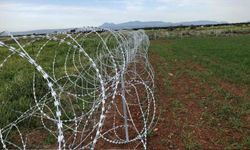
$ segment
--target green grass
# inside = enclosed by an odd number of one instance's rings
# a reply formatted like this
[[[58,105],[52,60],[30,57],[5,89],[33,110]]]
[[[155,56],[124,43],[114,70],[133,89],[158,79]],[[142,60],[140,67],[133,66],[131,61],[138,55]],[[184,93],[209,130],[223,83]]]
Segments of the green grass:
[[[96,97],[98,93],[95,89],[94,85],[88,82],[96,75],[96,73],[93,67],[88,67],[91,65],[88,59],[82,54],[79,57],[79,47],[76,49],[73,47],[66,44],[69,39],[65,39],[65,43],[61,43],[54,41],[50,41],[43,49],[37,58],[36,56],[40,49],[47,40],[45,39],[40,39],[25,47],[26,52],[36,61],[53,80],[58,80],[56,84],[52,85],[57,94],[60,92],[60,103],[63,108],[61,119],[64,120],[75,118],[75,115],[82,115],[82,113],[87,113],[93,106],[93,97]],[[44,96],[46,95],[46,106],[44,106],[43,111],[49,116],[54,117],[56,110],[54,106],[52,97],[46,81],[33,65],[32,65],[26,60],[15,54],[6,62],[0,70],[0,129],[10,124],[32,107],[36,106],[33,91],[33,78],[35,75],[35,95],[38,101],[43,101],[45,100]],[[108,46],[110,51],[117,47],[117,44],[114,39],[110,38],[106,41],[106,45],[95,35],[89,35],[89,37],[79,37],[77,40],[83,47],[90,57],[94,59],[98,57],[100,53],[107,53],[105,46]],[[19,130],[23,133],[41,128],[42,124],[40,117],[36,114],[26,118],[17,124]],[[4,61],[6,57],[12,53],[5,47],[0,47],[0,64]],[[40,144],[50,145],[56,142],[55,136],[49,134]],[[14,128],[8,132],[9,135],[6,140],[9,140],[15,143],[16,137],[18,134],[17,130]],[[6,44],[20,50],[18,45],[12,40],[8,41],[5,39],[1,39]],[[32,41],[32,39],[19,39],[18,41],[23,45]],[[46,120],[43,120],[46,125],[52,128],[55,124]],[[67,92],[82,95],[84,95],[76,98],[66,93]],[[69,82],[69,79],[61,78],[66,76],[65,65],[70,79],[73,83]],[[64,92],[60,91],[58,84],[64,87]],[[31,144],[29,148],[39,147],[41,145],[33,145]],[[112,63],[109,59],[106,63]],[[98,80],[94,82],[98,85]],[[69,41],[74,44],[73,40]],[[0,142],[0,150],[2,146]],[[87,86],[90,89],[86,89]],[[36,111],[40,111],[37,108]],[[55,55],[56,58],[54,62]]]
[[[169,61],[173,61],[176,59],[181,62],[186,61],[192,61],[202,66],[207,69],[206,74],[201,74],[200,72],[196,72],[196,74],[204,76],[209,76],[213,75],[223,80],[229,81],[234,83],[250,85],[250,36],[249,35],[245,36],[225,37],[195,37],[180,39],[173,39],[162,41],[158,45],[157,42],[152,42],[151,49],[167,60]]]
[[[184,107],[181,101],[179,100],[173,100],[172,104],[171,105],[172,108],[174,112],[182,110]]]
[[[1,103],[0,112],[0,127],[4,127],[18,118],[20,115],[31,107],[35,105],[33,91],[33,75],[35,74],[36,97],[40,98],[50,91],[47,86],[47,82],[43,78],[29,62],[17,55],[13,55],[1,69],[0,67],[0,105]],[[56,59],[54,68],[55,78],[58,79],[66,75],[65,72],[65,61],[67,55],[67,73],[70,75],[80,75],[85,77],[83,78],[91,79],[95,74],[95,70],[91,67],[86,74],[82,69],[80,73],[75,69],[75,65],[80,69],[82,64],[84,68],[90,64],[86,58],[81,54],[81,65],[77,55],[80,51],[77,51],[74,57],[74,48],[65,43],[59,44],[59,42],[51,41],[43,48],[38,58],[35,58],[39,50],[47,40],[45,39],[40,39],[25,47],[25,49],[30,56],[53,78],[53,64],[55,55],[56,55]],[[100,53],[104,46],[96,35],[89,35],[89,37],[77,38],[79,43],[84,46],[84,50],[93,58],[97,57],[97,51]],[[86,102],[80,100],[72,101],[72,104],[75,108],[76,113],[89,110],[92,105],[92,97],[88,96],[82,97]],[[64,79],[57,82],[64,86],[64,90],[69,91],[73,91],[79,94],[86,94],[87,92],[80,88],[77,88]],[[72,117],[73,115],[72,108],[68,104],[68,100],[72,98],[66,96],[62,96],[61,101],[66,111],[68,110],[67,114],[63,114],[62,118]],[[70,77],[71,80],[76,83],[76,85],[83,87],[93,88],[93,85],[90,84],[83,80],[76,80],[76,77]],[[6,47],[0,47],[0,65],[10,53]],[[116,42],[111,38],[106,43],[110,50],[116,46]],[[1,39],[8,45],[10,45],[19,49],[18,45],[12,40],[8,41]],[[19,39],[20,44],[26,44],[32,41],[32,39]],[[75,59],[75,64],[73,64],[73,59]],[[55,107],[52,106],[52,112]],[[49,104],[47,105],[53,105],[53,103]],[[68,38],[64,41],[67,42]]]
[[[185,147],[185,149],[190,150],[198,150],[202,149],[202,146],[197,142],[195,138],[194,138],[192,133],[187,132],[187,134],[186,132],[183,136],[183,140]]]
[[[242,146],[250,147],[250,131],[244,131],[245,127],[248,123],[242,118],[250,115],[250,102],[248,98],[250,94],[250,35],[240,35],[242,36],[224,37],[193,37],[178,39],[170,39],[151,41],[150,53],[155,53],[162,60],[166,62],[166,66],[162,65],[158,65],[155,72],[163,75],[164,89],[172,97],[171,110],[175,113],[188,111],[185,104],[182,99],[176,98],[172,86],[171,79],[177,79],[185,73],[192,77],[199,79],[202,83],[208,83],[215,91],[215,93],[207,93],[206,88],[201,87],[202,93],[207,94],[206,98],[203,100],[198,96],[193,93],[189,93],[189,97],[198,103],[201,108],[208,108],[202,113],[203,124],[208,126],[223,134],[228,128],[242,134],[242,141],[234,141],[234,139],[227,140],[221,139],[228,148],[239,148]],[[0,101],[1,105],[0,110],[0,127],[7,125],[13,121],[32,105],[34,105],[32,86],[33,73],[36,72],[36,85],[39,89],[36,94],[40,97],[49,91],[44,80],[29,63],[14,55],[0,71]],[[65,44],[57,45],[59,43],[51,42],[44,49],[37,61],[51,76],[52,72],[52,65],[55,52],[58,56],[55,65],[56,79],[64,75],[64,61],[69,48]],[[227,91],[219,86],[217,82],[224,82],[229,83],[237,87],[248,87],[248,95],[241,97]],[[201,149],[201,146],[193,133],[187,132],[181,136],[186,149]],[[92,39],[88,39],[79,42],[85,45],[85,49],[92,57],[96,54],[91,52],[92,48],[99,45],[93,36]],[[91,106],[91,97],[85,96],[86,102],[78,101],[73,104],[81,113],[82,109],[88,110]],[[5,48],[0,48],[0,62],[10,54]],[[37,51],[33,51],[31,45],[26,48],[30,56],[34,57]],[[69,73],[75,73],[76,71],[70,61],[68,67]],[[53,142],[54,138],[49,136],[45,143],[49,144]],[[171,78],[168,74],[175,70],[175,74]],[[39,41],[35,46],[41,46],[44,41]],[[155,136],[154,131],[150,131],[148,136]],[[62,118],[74,115],[69,112],[66,116],[62,116]],[[66,106],[68,104],[66,100],[61,103]],[[69,54],[69,59],[73,58],[73,54]],[[64,88],[68,90],[73,88],[70,86]],[[110,46],[115,45],[111,39]],[[65,107],[65,110],[70,111],[70,108]],[[87,83],[77,82],[78,85]],[[24,44],[30,40],[23,40]],[[82,63],[87,65],[84,59]],[[195,122],[194,126],[200,124]],[[35,121],[32,125],[36,126]],[[62,100],[67,99],[65,96]],[[197,66],[201,68],[197,70]],[[182,122],[178,122],[182,126]],[[10,42],[11,45],[16,45]],[[174,116],[179,118],[179,115]]]
[[[169,93],[172,113],[175,114],[179,110],[188,110],[186,105],[181,103],[188,101],[196,102],[201,109],[202,109],[201,120],[193,123],[188,129],[204,127],[214,130],[216,133],[221,135],[220,139],[210,139],[220,145],[224,145],[224,148],[231,149],[250,148],[249,143],[250,130],[248,126],[249,122],[245,118],[250,116],[250,64],[250,35],[238,35],[240,36],[222,37],[195,37],[172,39],[155,40],[151,41],[150,53],[159,56],[159,63],[165,63],[168,65],[158,65],[155,69],[158,74],[162,75],[166,93]],[[178,91],[174,91],[172,80],[176,80],[183,75],[186,77],[197,79],[201,87],[198,89],[200,94],[192,93],[178,93]],[[202,146],[195,139],[195,134],[182,133],[180,136],[186,149],[202,149]],[[178,121],[180,116],[174,114],[174,121],[179,124],[178,128],[182,128],[183,124],[188,124],[188,121]],[[221,86],[221,82],[236,88],[236,93],[226,89]],[[238,133],[241,138],[237,139],[233,135],[227,136],[229,131],[232,133]],[[189,99],[183,100],[176,93],[185,95],[182,97],[189,96]],[[174,73],[174,75],[171,79],[167,73]],[[246,90],[244,95],[240,95],[237,90],[241,92]],[[214,91],[212,92],[207,89],[208,87]],[[203,94],[203,98],[199,97]],[[189,88],[192,88],[191,84]]]

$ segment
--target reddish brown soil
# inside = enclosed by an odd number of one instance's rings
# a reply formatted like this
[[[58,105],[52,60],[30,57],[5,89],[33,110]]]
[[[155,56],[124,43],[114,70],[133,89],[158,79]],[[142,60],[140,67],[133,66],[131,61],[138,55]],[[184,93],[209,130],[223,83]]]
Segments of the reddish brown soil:
[[[248,95],[247,94],[248,90],[247,87],[243,87],[243,88],[229,83],[223,82],[219,82],[219,85],[225,90],[231,93],[236,96],[244,97]]]
[[[164,73],[158,69],[159,64],[165,72],[169,67],[165,60],[161,60],[157,53],[150,56],[150,60],[155,72],[155,94],[158,106],[158,110],[157,114],[159,118],[157,124],[148,136],[148,149],[162,150],[173,149],[223,149],[228,146],[226,142],[231,141],[229,140],[239,141],[243,138],[242,133],[231,128],[225,124],[214,121],[215,123],[209,119],[204,118],[206,113],[213,114],[216,110],[216,105],[223,105],[225,98],[217,92],[215,88],[208,84],[203,82],[196,78],[185,73],[179,73],[183,68],[183,64],[176,62],[170,72]],[[242,96],[246,95],[246,88],[220,81],[218,84],[221,88],[236,96]],[[138,142],[122,145],[112,144],[99,139],[96,149],[134,149]],[[103,131],[107,128],[112,128],[113,118],[117,111],[111,109],[107,117]],[[200,71],[206,71],[206,68],[192,62],[185,62],[194,69]],[[201,103],[208,102],[207,98],[212,95],[218,102],[215,104],[211,104],[207,106],[202,106]],[[131,107],[132,117],[139,117],[140,115],[138,108]],[[183,105],[181,109],[174,110],[173,105],[177,100]],[[118,125],[123,123],[123,119],[117,119],[116,123]],[[124,131],[118,130],[117,132],[124,137]],[[121,103],[118,103],[118,109],[122,112]],[[143,149],[142,144],[135,149]],[[165,81],[166,75],[168,80],[167,87]],[[137,126],[141,126],[141,122],[136,122]],[[117,101],[121,102],[121,98],[116,98]],[[218,132],[218,129],[222,129],[224,132]],[[126,99],[129,100],[135,99],[131,97]],[[139,91],[139,93],[144,93],[143,91]],[[250,118],[249,115],[246,120]]]
[[[216,125],[216,128],[223,128],[224,132],[220,133],[211,126],[207,124],[203,117],[204,112],[214,113],[214,108],[210,106],[206,107],[200,106],[200,103],[206,99],[210,95],[223,102],[224,98],[223,96],[215,92],[216,90],[207,83],[203,83],[199,80],[185,73],[180,74],[182,75],[175,76],[182,64],[176,63],[170,73],[164,74],[158,71],[157,70],[158,65],[162,63],[163,70],[167,70],[168,66],[166,62],[160,60],[160,56],[153,54],[151,58],[151,62],[156,72],[156,94],[159,105],[159,109],[163,112],[160,117],[158,124],[155,129],[155,133],[149,139],[149,149],[219,149],[224,149],[227,145],[220,141],[226,141],[229,139],[236,141],[242,139],[242,134],[222,124]],[[223,89],[228,91],[235,96],[245,96],[248,89],[244,87],[241,87],[227,83],[219,82],[218,84]],[[184,108],[177,112],[173,111],[172,103],[177,100],[184,104]],[[196,64],[192,64],[192,62],[187,62],[195,69],[202,71],[207,70],[201,66]],[[165,88],[164,81],[164,77],[168,75],[169,84],[170,84],[168,89]],[[187,146],[191,144],[191,148]]]

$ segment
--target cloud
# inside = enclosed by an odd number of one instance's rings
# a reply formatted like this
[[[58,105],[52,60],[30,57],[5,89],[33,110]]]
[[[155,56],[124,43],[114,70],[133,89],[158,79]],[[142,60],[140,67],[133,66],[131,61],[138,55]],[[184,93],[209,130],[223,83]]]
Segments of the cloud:
[[[106,21],[107,16],[111,16],[117,12],[114,11],[107,8],[88,7],[80,6],[45,5],[23,4],[16,4],[10,3],[8,4],[0,5],[0,30],[12,30],[10,31],[23,30],[37,29],[44,28],[59,28],[78,27],[91,25],[94,26]]]
[[[250,12],[249,8],[250,4],[250,0],[170,0],[103,0],[101,1],[97,0],[89,1],[84,3],[76,0],[68,1],[66,4],[62,2],[58,3],[52,3],[51,1],[44,3],[28,0],[12,2],[3,0],[0,4],[0,31],[5,30],[13,31],[22,30],[27,30],[45,28],[62,28],[88,26],[97,26],[105,22],[113,22],[117,23],[121,22],[137,20],[146,21],[160,21],[177,22],[181,21],[204,20],[227,21],[231,22],[248,21],[250,20]]]

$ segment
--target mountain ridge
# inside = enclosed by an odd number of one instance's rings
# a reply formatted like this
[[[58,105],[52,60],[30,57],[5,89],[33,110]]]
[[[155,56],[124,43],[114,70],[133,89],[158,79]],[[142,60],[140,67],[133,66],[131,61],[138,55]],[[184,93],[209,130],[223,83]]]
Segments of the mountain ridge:
[[[104,23],[100,26],[98,27],[103,28],[115,30],[128,29],[149,28],[166,27],[177,26],[184,25],[182,26],[197,25],[208,25],[223,24],[228,22],[207,21],[205,20],[202,20],[198,21],[182,22],[176,23],[160,21],[133,21],[116,24],[111,22],[112,23]],[[73,29],[78,29],[76,28],[69,28],[65,29],[47,29],[35,30],[16,32],[11,32],[12,35],[22,35],[41,34],[49,34],[59,32],[67,32]],[[0,32],[0,36],[6,36],[9,34],[6,32]]]
[[[174,23],[170,22],[156,21],[133,21],[116,24],[114,23],[105,23],[98,27],[104,28],[108,28],[117,30],[121,29],[125,29],[142,28],[159,27],[163,27],[178,26],[182,25],[186,26],[191,25],[208,25],[223,24],[228,22],[220,21],[222,22],[214,21],[204,20],[200,20],[198,21],[180,22]]]

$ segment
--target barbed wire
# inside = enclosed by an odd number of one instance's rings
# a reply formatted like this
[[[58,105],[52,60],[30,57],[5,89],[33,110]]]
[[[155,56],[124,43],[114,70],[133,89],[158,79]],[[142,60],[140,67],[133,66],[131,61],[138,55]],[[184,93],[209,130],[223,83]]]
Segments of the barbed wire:
[[[107,142],[114,144],[125,144],[133,143],[134,148],[141,145],[145,150],[147,147],[147,134],[155,124],[156,114],[156,107],[154,95],[154,73],[148,59],[148,53],[149,41],[148,37],[143,30],[135,31],[115,31],[90,27],[79,29],[73,33],[62,33],[42,35],[34,35],[18,37],[11,35],[0,42],[0,48],[2,55],[0,58],[0,72],[7,72],[10,65],[14,65],[19,66],[18,62],[28,63],[27,67],[33,68],[24,73],[30,77],[28,81],[32,86],[22,88],[30,88],[31,94],[25,101],[29,103],[29,107],[24,111],[19,111],[12,109],[11,113],[19,114],[15,118],[0,127],[0,148],[7,149],[27,149],[34,148],[34,135],[37,131],[55,139],[50,145],[52,148],[65,149],[93,149]],[[22,124],[27,124],[33,119],[39,127],[34,127],[24,128]],[[38,139],[39,142],[35,141],[36,145],[45,148],[44,143]],[[6,109],[3,104],[0,109]],[[13,101],[18,101],[18,99],[13,99]],[[2,117],[6,114],[0,114]],[[4,99],[0,101],[4,103]]]

